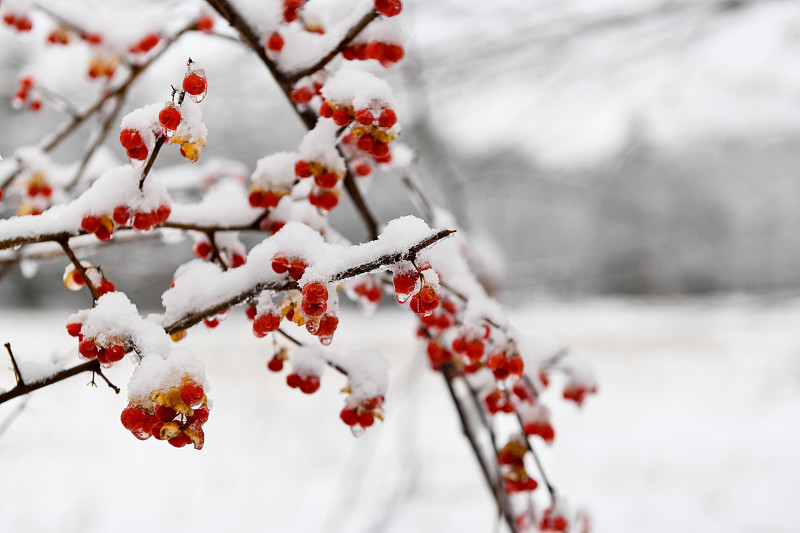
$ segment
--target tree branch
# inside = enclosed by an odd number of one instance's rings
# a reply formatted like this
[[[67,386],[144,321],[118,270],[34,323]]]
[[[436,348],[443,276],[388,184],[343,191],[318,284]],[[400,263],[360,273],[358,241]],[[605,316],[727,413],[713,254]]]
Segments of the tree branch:
[[[17,386],[7,392],[0,394],[0,404],[4,403],[12,399],[29,393],[61,381],[84,372],[88,372],[101,373],[101,368],[100,363],[95,359],[70,368],[60,371],[38,382],[26,384],[22,386]],[[111,386],[118,392],[118,388]]]
[[[64,252],[80,274],[91,293],[93,301],[99,300],[100,294],[98,290],[90,280],[86,270],[77,258],[68,243],[68,238],[65,238],[58,241]]]

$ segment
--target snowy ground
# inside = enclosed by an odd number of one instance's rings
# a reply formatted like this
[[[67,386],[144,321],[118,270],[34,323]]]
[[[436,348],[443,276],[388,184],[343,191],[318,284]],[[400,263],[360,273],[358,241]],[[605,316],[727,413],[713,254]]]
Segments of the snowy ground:
[[[192,332],[185,343],[207,362],[214,403],[205,450],[175,449],[160,442],[137,442],[117,421],[125,400],[108,389],[85,387],[88,376],[80,376],[31,395],[26,408],[0,439],[0,532],[130,532],[148,529],[178,533],[254,530],[282,532],[405,532],[494,531],[495,514],[439,376],[427,370],[409,335],[413,322],[407,314],[391,313],[368,323],[346,316],[333,346],[343,350],[377,346],[391,358],[393,378],[385,423],[356,440],[339,420],[341,378],[328,374],[319,393],[308,397],[285,387],[282,378],[264,370],[269,343],[254,338],[240,319],[233,318],[214,333]],[[553,401],[557,439],[543,459],[555,486],[592,513],[597,532],[791,532],[800,524],[800,473],[798,416],[800,412],[800,301],[767,306],[748,301],[662,304],[598,301],[581,304],[540,304],[517,314],[521,323],[556,335],[590,358],[600,379],[600,393],[581,410]],[[75,347],[63,331],[64,311],[43,315],[4,310],[0,312],[0,341],[10,341],[19,357],[66,355]],[[126,365],[109,373],[122,386],[131,369]],[[19,403],[0,405],[0,421]],[[0,385],[11,386],[10,371],[3,371]]]

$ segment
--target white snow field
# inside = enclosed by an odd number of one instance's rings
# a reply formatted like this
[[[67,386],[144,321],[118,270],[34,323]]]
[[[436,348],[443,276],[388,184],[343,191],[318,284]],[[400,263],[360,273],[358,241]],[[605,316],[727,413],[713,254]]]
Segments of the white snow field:
[[[119,533],[146,531],[195,532],[248,531],[287,532],[495,532],[496,514],[440,377],[428,369],[413,338],[413,317],[408,313],[381,310],[371,320],[345,313],[331,349],[343,351],[378,347],[392,364],[385,420],[357,439],[337,417],[343,403],[343,378],[326,372],[319,393],[306,397],[265,369],[272,342],[255,338],[239,312],[215,331],[193,330],[182,343],[206,363],[213,407],[202,452],[153,441],[139,442],[119,424],[119,413],[126,403],[124,387],[132,368],[127,361],[107,373],[124,390],[118,397],[104,385],[87,387],[88,375],[78,376],[30,395],[26,407],[0,438],[0,532]],[[541,303],[516,313],[519,324],[555,335],[592,361],[601,389],[581,410],[558,399],[556,389],[548,391],[556,433],[555,444],[541,455],[554,485],[576,505],[590,510],[597,533],[701,531],[705,533],[796,532],[800,526],[800,428],[800,300],[768,304],[734,299],[702,302],[637,303],[602,299],[583,303]],[[24,312],[0,309],[0,342],[10,342],[19,359],[47,360],[54,353],[77,363],[75,343],[63,329],[70,311]],[[9,363],[5,360],[0,382],[6,389],[14,384]],[[21,403],[16,400],[0,406],[0,422]]]

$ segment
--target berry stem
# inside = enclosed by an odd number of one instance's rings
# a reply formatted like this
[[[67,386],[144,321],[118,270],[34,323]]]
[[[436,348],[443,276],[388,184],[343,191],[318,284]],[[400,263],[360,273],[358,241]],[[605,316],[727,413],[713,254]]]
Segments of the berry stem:
[[[157,138],[157,139],[149,158],[142,172],[142,175],[139,182],[139,189],[141,190],[150,171],[161,148],[166,142],[166,138],[162,135]]]

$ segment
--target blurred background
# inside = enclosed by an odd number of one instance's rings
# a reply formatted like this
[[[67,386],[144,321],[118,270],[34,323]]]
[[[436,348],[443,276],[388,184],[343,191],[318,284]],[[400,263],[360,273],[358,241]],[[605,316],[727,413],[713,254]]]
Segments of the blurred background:
[[[556,406],[557,443],[544,454],[556,485],[596,517],[596,531],[794,532],[800,519],[795,502],[800,493],[797,416],[800,412],[800,302],[800,4],[792,0],[405,0],[406,58],[392,70],[368,67],[390,81],[398,98],[402,142],[419,152],[418,178],[432,200],[454,213],[474,239],[473,256],[522,327],[545,330],[593,361],[601,390],[582,411]],[[413,325],[405,314],[389,312],[376,323],[345,319],[333,349],[378,345],[392,360],[393,386],[385,425],[356,442],[337,419],[336,386],[322,398],[298,398],[276,376],[260,373],[267,351],[235,319],[218,332],[190,335],[190,346],[207,361],[218,407],[208,426],[207,449],[196,457],[134,440],[120,428],[109,436],[106,418],[116,418],[125,398],[68,383],[38,393],[0,442],[0,509],[6,510],[16,490],[45,496],[52,512],[37,516],[32,504],[0,515],[0,531],[135,531],[141,524],[95,510],[102,504],[136,515],[153,478],[167,472],[192,487],[196,507],[190,517],[175,515],[175,499],[166,498],[148,511],[176,531],[218,531],[228,525],[278,531],[490,531],[494,526],[491,504],[437,375],[428,372],[410,337]],[[262,66],[240,43],[188,34],[134,85],[122,112],[165,99],[190,56],[206,68],[210,92],[202,107],[210,135],[198,166],[226,158],[238,160],[246,173],[267,153],[294,149],[305,131]],[[35,144],[64,119],[49,105],[36,115],[10,107],[20,73],[30,70],[81,108],[95,100],[99,87],[85,78],[86,48],[46,49],[41,33],[21,37],[4,26],[0,30],[0,153],[9,160],[18,148]],[[86,294],[65,291],[61,280],[65,259],[13,268],[0,284],[0,336],[31,356],[75,356],[65,332],[44,342],[38,328],[62,332],[64,315],[86,305]],[[176,266],[191,258],[191,240],[157,246],[128,244],[97,251],[94,259],[143,310],[155,310]],[[415,210],[397,174],[378,171],[366,196],[382,223]],[[63,9],[102,27],[129,3],[63,0]],[[354,241],[365,240],[364,230],[346,198],[331,216],[334,225]],[[166,24],[184,2],[138,1],[141,18]],[[53,153],[54,163],[70,164],[84,148],[94,123]],[[29,476],[38,462],[68,477],[62,483]],[[155,166],[168,180],[182,160],[167,152]],[[122,162],[124,154],[113,133],[100,160]],[[96,458],[124,486],[109,492]],[[355,3],[315,0],[336,16]],[[85,494],[79,503],[67,493],[76,478]],[[0,216],[13,215],[13,205],[0,203]],[[245,390],[265,391],[251,404]],[[120,386],[127,380],[125,368],[116,370]],[[48,315],[19,309],[59,309]]]

